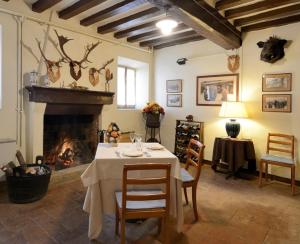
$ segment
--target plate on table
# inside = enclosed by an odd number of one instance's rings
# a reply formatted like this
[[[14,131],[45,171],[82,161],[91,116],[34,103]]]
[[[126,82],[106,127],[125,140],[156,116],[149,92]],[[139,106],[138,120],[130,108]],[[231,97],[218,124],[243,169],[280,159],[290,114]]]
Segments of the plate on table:
[[[163,150],[164,148],[165,147],[159,144],[154,144],[156,145],[149,145],[147,148],[151,150]]]
[[[139,151],[132,150],[130,151],[124,151],[123,154],[124,156],[133,157],[139,157],[143,156],[143,152]]]

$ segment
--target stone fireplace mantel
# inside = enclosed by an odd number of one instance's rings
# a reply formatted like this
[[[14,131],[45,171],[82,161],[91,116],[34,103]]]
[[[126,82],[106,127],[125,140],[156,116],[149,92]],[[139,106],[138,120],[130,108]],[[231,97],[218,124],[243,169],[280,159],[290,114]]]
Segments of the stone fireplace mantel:
[[[113,103],[113,99],[114,93],[112,92],[96,91],[82,90],[78,89],[58,88],[54,88],[35,86],[30,86],[26,87],[29,93],[29,101],[32,102],[44,103],[69,104],[75,104],[104,105]]]
[[[92,122],[90,124],[92,125],[88,138],[93,138],[94,145],[97,141],[97,136],[96,138],[97,129],[101,128],[101,113],[104,106],[113,104],[114,92],[96,91],[62,88],[45,87],[35,86],[29,86],[25,88],[26,92],[25,97],[24,109],[26,116],[27,125],[25,129],[27,135],[25,143],[26,143],[26,160],[32,163],[36,155],[44,155],[44,135],[45,129],[44,124],[50,116],[61,116],[59,115],[68,116],[93,116]]]

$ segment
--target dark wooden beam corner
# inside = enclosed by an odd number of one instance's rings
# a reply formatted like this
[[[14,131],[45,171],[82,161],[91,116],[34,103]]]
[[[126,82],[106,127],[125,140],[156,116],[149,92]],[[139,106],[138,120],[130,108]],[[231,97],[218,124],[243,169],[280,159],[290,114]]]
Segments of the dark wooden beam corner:
[[[139,34],[155,30],[157,30],[156,26],[155,26],[158,20],[154,20],[156,21],[153,21],[145,23],[131,27],[130,28],[121,30],[115,33],[114,32],[114,37],[117,38],[117,39],[126,37],[135,35],[139,35]]]
[[[247,17],[237,19],[234,21],[234,25],[237,26],[243,26],[251,24],[256,22],[274,19],[283,18],[281,17],[286,17],[300,13],[300,4],[296,4],[290,6],[277,9],[265,12]]]
[[[155,30],[147,32],[144,32],[140,34],[131,36],[127,38],[127,41],[130,42],[138,42],[142,41],[158,36],[162,35],[161,31],[157,29],[155,29]],[[188,28],[185,24],[181,23],[172,31],[175,32],[176,32],[184,30]]]
[[[95,23],[111,17],[118,14],[123,13],[132,9],[146,2],[146,0],[125,0],[123,1],[118,3],[110,7],[96,13],[90,16],[85,18],[80,21],[80,24],[84,26],[88,26],[91,25]]]
[[[182,32],[184,33],[175,34],[168,36],[163,37],[155,39],[152,39],[148,41],[141,42],[140,45],[142,47],[153,46],[162,44],[167,42],[179,40],[183,38],[192,37],[200,36],[196,33],[196,32],[192,30],[193,31]]]
[[[225,49],[230,49],[239,48],[242,42],[241,37],[241,33],[225,18],[213,7],[203,0],[186,0],[182,1],[174,0],[148,0],[149,2],[162,9],[165,9],[165,6],[171,6],[168,12],[172,17],[182,22],[188,26],[192,28],[200,35],[210,40]]]
[[[177,45],[184,44],[191,42],[199,41],[204,39],[206,39],[201,36],[191,36],[193,37],[189,37],[183,38],[179,40],[172,41],[157,45],[153,46],[153,48],[157,50],[158,49],[160,49],[173,46]]]
[[[153,7],[148,9],[131,15],[123,18],[98,27],[98,33],[102,34],[106,34],[107,33],[112,32],[135,25],[144,20],[161,15],[163,12],[158,9],[159,8]]]
[[[58,12],[58,14],[59,18],[66,19],[72,18],[73,17],[79,14],[104,2],[108,0],[79,0],[72,5]]]
[[[291,16],[284,18],[268,21],[263,22],[255,24],[242,27],[242,32],[247,32],[259,30],[265,29],[267,28],[280,26],[289,24],[299,22],[300,20],[300,15],[293,15],[295,16]]]
[[[261,11],[270,10],[270,9],[282,6],[289,4],[295,3],[299,3],[300,1],[300,0],[265,0],[263,1],[248,5],[233,9],[232,9],[225,11],[225,17],[229,19],[236,18],[251,14],[255,14]]]
[[[50,8],[56,4],[62,1],[63,0],[40,0],[36,1],[36,2],[32,4],[32,11],[40,13]]]
[[[239,6],[239,5],[255,1],[253,0],[220,0],[216,2],[215,6],[217,10],[224,10],[230,8]]]

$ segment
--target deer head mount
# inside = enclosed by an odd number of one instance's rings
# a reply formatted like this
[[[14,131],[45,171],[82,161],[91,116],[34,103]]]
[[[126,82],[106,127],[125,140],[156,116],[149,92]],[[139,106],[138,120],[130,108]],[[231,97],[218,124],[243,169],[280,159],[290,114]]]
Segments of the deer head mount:
[[[61,75],[60,70],[62,61],[63,62],[64,62],[64,58],[63,57],[58,60],[59,61],[54,61],[47,59],[45,55],[42,50],[40,41],[39,41],[36,39],[38,46],[40,52],[45,62],[47,69],[47,74],[50,81],[54,83],[59,79]]]
[[[111,73],[110,69],[106,67],[114,61],[114,59],[110,59],[112,60],[107,61],[102,67],[98,69],[94,68],[90,68],[89,71],[89,80],[92,85],[95,86],[99,83],[99,75],[101,72],[102,71],[106,72],[104,73],[106,82],[107,83],[113,79],[113,73]]]
[[[73,60],[66,52],[64,48],[64,45],[70,41],[73,40],[61,35],[60,36],[56,30],[55,31],[55,32],[58,38],[59,44],[59,46],[64,57],[64,60],[69,63],[71,77],[72,76],[76,81],[79,80],[82,74],[81,71],[81,69],[85,69],[88,67],[84,67],[83,64],[86,63],[91,63],[88,59],[89,54],[98,46],[100,42],[98,42],[94,44],[88,44],[85,48],[85,52],[83,58],[79,61]]]

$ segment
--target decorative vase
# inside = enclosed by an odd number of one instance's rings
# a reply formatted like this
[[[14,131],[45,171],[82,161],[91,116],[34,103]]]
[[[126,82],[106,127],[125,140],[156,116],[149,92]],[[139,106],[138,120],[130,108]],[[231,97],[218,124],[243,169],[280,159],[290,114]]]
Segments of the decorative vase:
[[[160,126],[160,114],[158,113],[146,113],[146,126],[150,128],[159,128]]]

